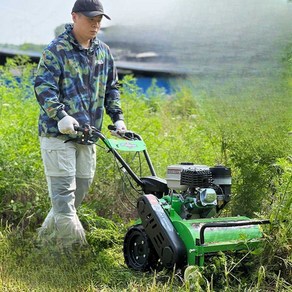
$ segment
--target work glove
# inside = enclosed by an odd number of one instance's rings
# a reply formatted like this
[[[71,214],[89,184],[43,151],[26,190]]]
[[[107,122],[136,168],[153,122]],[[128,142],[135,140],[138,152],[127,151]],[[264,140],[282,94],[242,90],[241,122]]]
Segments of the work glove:
[[[117,131],[125,132],[127,129],[125,124],[123,120],[119,120],[114,123],[114,124],[116,128],[116,132]]]
[[[115,129],[110,131],[112,135],[118,137],[118,138],[122,138],[124,134],[127,130],[126,126],[123,120],[119,120],[114,123]]]
[[[77,134],[77,133],[74,128],[74,126],[79,126],[79,125],[78,121],[71,116],[67,115],[66,114],[58,123],[58,127],[59,131],[63,134]]]

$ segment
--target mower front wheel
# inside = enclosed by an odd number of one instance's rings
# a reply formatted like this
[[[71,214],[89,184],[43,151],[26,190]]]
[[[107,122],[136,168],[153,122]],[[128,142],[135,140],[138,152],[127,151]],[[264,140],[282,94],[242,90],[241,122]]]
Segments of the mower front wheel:
[[[124,243],[123,250],[125,262],[129,268],[138,271],[146,271],[158,269],[159,265],[159,259],[157,254],[153,246],[142,225],[137,225],[130,228],[126,234],[124,239]]]

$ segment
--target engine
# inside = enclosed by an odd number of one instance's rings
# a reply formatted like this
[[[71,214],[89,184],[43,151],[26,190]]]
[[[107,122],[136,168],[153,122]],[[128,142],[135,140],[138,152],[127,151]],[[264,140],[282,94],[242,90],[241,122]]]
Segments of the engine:
[[[182,163],[177,165],[172,165],[167,168],[167,174],[166,179],[168,188],[172,190],[173,194],[179,195],[183,201],[181,212],[184,218],[195,217],[211,217],[216,215],[226,204],[230,200],[231,190],[231,169],[221,165],[210,167],[203,165],[197,165],[190,163]]]

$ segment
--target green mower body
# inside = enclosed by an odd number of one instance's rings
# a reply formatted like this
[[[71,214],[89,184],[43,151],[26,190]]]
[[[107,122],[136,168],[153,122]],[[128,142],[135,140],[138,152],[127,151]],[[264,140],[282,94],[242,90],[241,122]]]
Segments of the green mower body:
[[[263,242],[263,235],[261,225],[270,222],[266,220],[253,220],[244,216],[226,217],[191,219],[188,220],[182,219],[172,206],[165,203],[165,199],[161,199],[165,211],[168,215],[178,235],[182,240],[186,248],[187,254],[187,261],[188,265],[197,265],[202,266],[204,263],[204,256],[221,251],[248,250],[259,247]],[[176,205],[182,204],[182,202],[178,197],[174,197],[171,202],[177,201]]]
[[[185,245],[187,252],[187,261],[188,265],[197,265],[202,266],[204,263],[204,256],[213,253],[221,251],[248,250],[258,247],[261,242],[262,244],[263,235],[258,224],[261,224],[243,216],[236,217],[204,219],[184,220],[172,220],[175,229]]]
[[[135,225],[130,228],[125,236],[123,249],[125,261],[129,268],[140,271],[144,271],[162,266],[169,269],[191,265],[203,266],[206,256],[221,252],[255,249],[263,243],[263,234],[261,225],[270,222],[266,220],[254,220],[244,216],[230,217],[219,217],[220,212],[230,200],[231,194],[231,172],[229,168],[219,165],[212,167],[190,163],[183,163],[176,165],[169,165],[166,179],[158,178],[147,152],[145,143],[140,140],[123,142],[110,139],[110,144],[114,149],[122,151],[143,151],[152,175],[147,177],[139,177],[143,191],[142,196],[137,199],[137,210],[140,218]],[[129,174],[134,178],[133,174]]]
[[[152,195],[144,195],[138,199],[138,203],[137,207],[140,218],[134,226],[129,229],[125,237],[124,244],[124,254],[126,263],[130,268],[143,271],[157,268],[159,264],[169,269],[183,267],[190,265],[204,266],[205,257],[219,252],[245,250],[249,250],[257,248],[263,243],[263,234],[260,225],[270,222],[266,220],[253,220],[245,216],[229,217],[186,219],[181,217],[171,205],[167,201],[171,198],[167,197],[159,199]],[[177,199],[176,208],[180,203],[183,207],[183,201],[180,196],[176,196],[170,201],[174,204]]]
[[[113,134],[122,138],[118,140],[108,139],[99,131],[93,127],[87,125],[75,128],[81,135],[76,138],[81,144],[94,144],[100,138],[119,164],[119,168],[128,181],[132,180],[131,187],[138,193],[137,210],[140,217],[134,225],[128,229],[124,239],[123,251],[126,264],[129,268],[139,271],[144,271],[157,268],[162,266],[169,269],[195,265],[202,266],[206,256],[222,251],[250,250],[258,247],[263,241],[263,233],[261,229],[261,224],[269,223],[269,220],[254,220],[243,216],[231,217],[220,217],[220,213],[231,198],[231,172],[230,168],[220,165],[212,167],[190,163],[183,163],[175,165],[170,165],[167,169],[166,180],[157,176],[147,151],[145,143],[139,135],[131,131],[121,132],[116,131],[113,125],[109,127]],[[143,153],[151,175],[147,176],[137,175],[120,154],[119,151],[133,152],[139,155]]]

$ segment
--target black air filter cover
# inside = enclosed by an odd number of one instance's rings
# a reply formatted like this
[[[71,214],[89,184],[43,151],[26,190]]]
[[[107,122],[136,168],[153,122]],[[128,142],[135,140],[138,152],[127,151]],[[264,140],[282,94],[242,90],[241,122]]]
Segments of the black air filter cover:
[[[212,183],[212,174],[209,169],[184,169],[186,170],[182,170],[181,175],[180,184],[182,185],[186,185],[190,187],[198,187],[205,188],[209,187]]]

